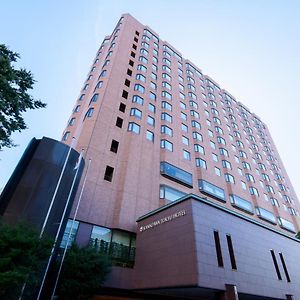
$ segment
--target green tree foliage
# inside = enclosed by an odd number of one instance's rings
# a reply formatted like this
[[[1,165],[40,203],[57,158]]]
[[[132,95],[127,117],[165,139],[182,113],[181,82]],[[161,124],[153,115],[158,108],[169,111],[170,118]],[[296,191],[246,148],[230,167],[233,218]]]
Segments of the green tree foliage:
[[[21,114],[29,109],[33,109],[45,107],[47,105],[39,100],[36,100],[26,92],[32,88],[35,81],[31,72],[23,68],[17,69],[12,65],[20,57],[18,53],[13,52],[7,48],[4,44],[0,44],[0,150],[4,147],[10,147],[15,146],[10,138],[11,134],[15,131],[20,131],[27,128],[24,120]]]
[[[296,235],[295,237],[298,239],[300,239],[300,230]]]
[[[50,253],[52,242],[50,239],[44,238],[40,239],[37,231],[25,223],[20,223],[14,226],[0,223],[0,299],[10,300],[11,299],[19,299],[23,284],[25,283],[30,286],[36,284],[39,278],[40,272],[42,265],[48,257]]]
[[[63,267],[60,281],[61,283],[58,290],[59,299],[87,299],[96,294],[107,275],[110,271],[111,262],[109,261],[108,257],[99,253],[94,247],[85,247],[81,248],[74,244],[67,253]]]

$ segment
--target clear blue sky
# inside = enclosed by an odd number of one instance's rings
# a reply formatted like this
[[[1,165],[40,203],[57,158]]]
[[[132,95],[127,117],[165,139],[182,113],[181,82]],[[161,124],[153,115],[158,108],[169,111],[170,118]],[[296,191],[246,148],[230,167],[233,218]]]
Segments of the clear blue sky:
[[[27,112],[25,116],[29,129],[13,135],[13,139],[20,146],[0,152],[0,189],[4,186],[30,139],[36,137],[48,136],[56,139],[60,138],[95,54],[105,35],[110,34],[122,13],[130,13],[141,22],[148,25],[161,35],[160,37],[176,47],[184,57],[188,58],[259,116],[267,124],[298,195],[300,196],[299,122],[300,102],[299,90],[300,84],[300,1],[285,0],[217,1],[212,0],[176,1],[112,0],[108,1],[92,0],[84,1],[30,0],[22,1],[1,1],[0,42],[9,45],[11,49],[20,53],[22,57],[19,64],[32,71],[37,81],[32,94],[49,105],[46,109]]]

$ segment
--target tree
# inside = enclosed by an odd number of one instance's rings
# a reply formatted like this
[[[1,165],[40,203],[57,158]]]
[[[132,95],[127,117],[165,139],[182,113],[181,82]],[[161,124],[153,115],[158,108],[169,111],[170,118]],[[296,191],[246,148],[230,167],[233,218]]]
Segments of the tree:
[[[298,239],[300,239],[300,230],[296,235],[295,237]]]
[[[111,264],[107,256],[100,253],[93,247],[85,247],[81,248],[74,244],[73,244],[66,256],[62,270],[59,289],[58,290],[59,299],[88,299],[99,291],[101,285],[110,271],[110,266]]]
[[[50,254],[50,250],[53,242],[47,238],[40,239],[38,232],[29,225],[22,222],[14,226],[2,223],[0,223],[0,299],[11,300],[19,298],[22,288],[25,282],[27,286],[35,285],[38,281],[43,264]]]
[[[0,150],[4,147],[10,147],[15,146],[10,138],[11,134],[15,131],[20,131],[27,128],[24,120],[21,114],[30,109],[42,108],[47,105],[39,100],[35,100],[27,91],[33,88],[33,85],[35,81],[31,72],[23,68],[17,69],[12,64],[16,62],[20,55],[8,49],[4,44],[0,44]]]

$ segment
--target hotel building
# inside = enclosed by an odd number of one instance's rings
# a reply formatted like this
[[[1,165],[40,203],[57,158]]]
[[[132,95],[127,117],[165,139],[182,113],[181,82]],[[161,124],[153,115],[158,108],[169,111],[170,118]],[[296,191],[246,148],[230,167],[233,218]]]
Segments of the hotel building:
[[[80,152],[84,149],[85,162],[86,176],[82,177],[70,217],[72,218],[81,192],[82,196],[72,236],[81,246],[93,242],[100,250],[111,254],[115,264],[106,285],[112,300],[122,298],[122,292],[146,299],[177,297],[193,299],[292,299],[300,295],[300,244],[294,237],[300,229],[300,205],[267,126],[259,117],[190,61],[149,27],[141,24],[129,14],[123,14],[111,35],[105,37],[92,64],[63,135],[62,142]],[[65,233],[65,237],[70,229],[70,221]]]

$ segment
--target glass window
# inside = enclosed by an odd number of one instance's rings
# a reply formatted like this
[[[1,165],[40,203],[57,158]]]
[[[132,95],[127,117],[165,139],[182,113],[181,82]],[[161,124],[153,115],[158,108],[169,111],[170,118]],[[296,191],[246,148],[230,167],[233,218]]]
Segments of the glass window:
[[[133,122],[129,122],[128,127],[128,131],[133,132],[137,134],[141,133],[140,132],[140,125],[137,124]]]
[[[187,120],[187,115],[185,113],[181,112],[181,119],[186,120]]]
[[[191,157],[190,152],[189,152],[185,150],[183,150],[183,158],[187,160],[191,160]]]
[[[161,120],[164,120],[170,123],[172,123],[172,116],[168,114],[163,112],[162,114],[161,112]]]
[[[131,116],[134,116],[140,119],[142,118],[142,111],[136,108],[131,108],[130,113]]]
[[[191,123],[192,127],[196,128],[201,129],[201,126],[199,122],[194,120],[192,120]]]
[[[194,151],[197,152],[198,152],[204,155],[205,153],[205,151],[204,147],[198,144],[194,144]]]
[[[87,118],[93,117],[92,116],[94,112],[94,108],[89,108],[85,115],[84,119]]]
[[[177,200],[182,197],[186,195],[186,193],[182,192],[170,187],[163,185],[161,185],[160,188],[160,199],[164,199],[169,201],[173,201]]]
[[[226,173],[224,174],[225,178],[225,181],[228,182],[233,183],[234,185],[235,181],[234,176],[230,175],[232,174]]]
[[[214,153],[212,153],[212,155],[213,161],[218,162],[218,156]]]
[[[172,100],[172,95],[169,93],[165,91],[162,91],[162,97],[166,98],[167,99]]]
[[[224,190],[218,187],[207,181],[203,180],[199,180],[198,183],[200,192],[207,194],[217,199],[223,201],[221,202],[226,202],[225,198],[225,194]]]
[[[251,202],[246,200],[242,198],[237,196],[238,195],[231,194],[230,197],[231,202],[233,206],[242,210],[246,212],[253,213],[253,207]]]
[[[91,234],[91,238],[93,241],[97,241],[96,240],[100,242],[101,240],[107,242],[111,242],[111,237],[112,233],[111,229],[110,229],[103,227],[97,226],[93,226],[92,232]]]
[[[156,101],[156,94],[153,93],[153,92],[150,92],[149,96],[150,94],[150,99]]]
[[[182,131],[187,132],[188,132],[188,126],[182,123],[181,126]]]
[[[142,81],[142,82],[146,82],[146,77],[144,75],[140,74],[136,74],[136,79]]]
[[[183,136],[182,137],[182,143],[186,145],[189,145],[189,139],[187,137]]]
[[[146,139],[151,141],[154,142],[154,133],[148,130],[146,132]]]
[[[163,139],[162,141],[161,139],[160,147],[164,149],[166,149],[172,152],[173,150],[173,145],[172,143],[168,141]]]
[[[217,176],[221,176],[221,170],[219,168],[215,167],[215,169],[214,167],[215,173]]]
[[[197,132],[193,132],[192,135],[194,140],[195,139],[200,141],[204,140],[203,139],[201,134]]]
[[[148,106],[148,110],[154,113],[155,113],[156,108],[153,104],[149,103]]]
[[[155,119],[153,117],[149,116],[147,118],[147,124],[148,124],[154,127],[155,125]]]
[[[161,174],[178,182],[186,185],[190,187],[192,187],[193,180],[192,179],[192,174],[185,171],[166,162],[161,162],[160,167]]]
[[[231,164],[230,162],[226,160],[222,160],[222,165],[223,167],[228,169],[232,169]]]
[[[260,218],[270,222],[274,224],[276,224],[276,219],[273,213],[265,209],[260,207],[256,207],[256,212],[257,214]]]
[[[141,105],[143,105],[144,101],[145,100],[141,97],[137,95],[134,95],[132,99],[133,104],[134,103],[137,103]]]
[[[254,187],[249,187],[250,194],[253,195],[257,196],[258,198],[259,195],[258,190]]]
[[[144,93],[145,91],[145,90],[144,86],[143,86],[139,84],[135,84],[134,89],[135,91],[139,91],[140,93]]]
[[[196,158],[196,166],[204,169],[207,169],[207,166],[206,161],[200,158]]]
[[[172,111],[172,105],[169,103],[165,101],[162,101],[161,103],[161,107],[167,110]]]
[[[166,135],[173,136],[173,130],[169,127],[165,125],[162,125],[161,128],[161,133],[168,134]]]
[[[78,221],[69,219],[67,222],[63,237],[62,238],[60,246],[60,248],[65,248],[66,246],[71,247],[72,244],[75,239],[77,231],[79,226],[79,222]]]

